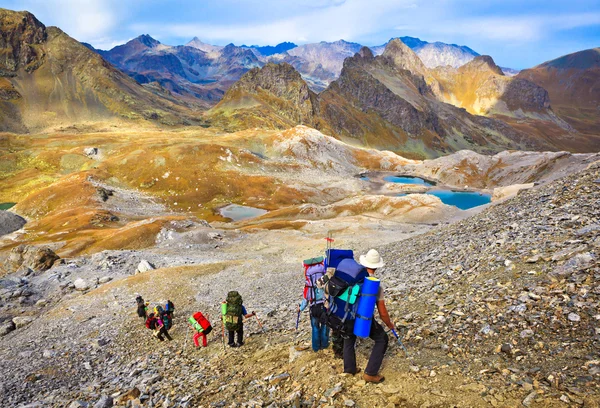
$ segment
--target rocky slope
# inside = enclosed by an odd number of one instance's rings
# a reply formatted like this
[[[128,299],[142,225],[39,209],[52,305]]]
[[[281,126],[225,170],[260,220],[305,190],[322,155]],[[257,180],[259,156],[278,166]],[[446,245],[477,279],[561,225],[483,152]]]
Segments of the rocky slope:
[[[161,96],[151,93],[98,56],[55,27],[46,27],[28,12],[15,12],[2,9],[0,13],[0,23],[3,27],[1,45],[2,53],[0,87],[0,129],[21,132],[82,124],[136,120],[139,124],[149,120],[170,124],[191,123],[193,111],[181,102],[164,92]]]
[[[2,406],[17,406],[33,403],[50,406],[113,406],[283,406],[439,406],[558,407],[567,404],[597,407],[600,364],[596,358],[597,335],[600,216],[596,203],[600,197],[600,168],[597,161],[581,172],[528,191],[465,220],[398,241],[403,226],[390,224],[378,233],[338,233],[336,245],[354,248],[359,254],[374,245],[388,263],[380,271],[386,290],[387,303],[393,318],[408,329],[404,338],[409,357],[392,342],[382,369],[388,380],[382,385],[366,385],[359,376],[341,376],[341,363],[328,351],[315,354],[306,350],[309,343],[308,319],[303,317],[300,332],[294,332],[295,301],[300,295],[302,283],[300,260],[323,251],[324,224],[309,234],[295,230],[246,232],[213,229],[194,221],[174,221],[163,226],[154,247],[143,251],[114,250],[63,260],[25,276],[11,274],[0,280],[3,301],[0,367],[11,374],[2,380]],[[248,309],[257,311],[266,331],[262,333],[255,320],[246,322],[247,343],[241,350],[221,350],[217,320],[219,303],[229,288],[241,291]],[[172,299],[177,307],[173,343],[158,343],[135,315],[134,299],[136,291],[154,304]],[[216,324],[207,349],[192,350],[183,318],[199,308]],[[361,341],[357,350],[359,365],[363,368],[372,342]],[[143,258],[160,268],[133,275]]]
[[[595,48],[567,55],[520,72],[516,77],[528,80],[546,89],[549,95],[551,103],[555,112],[577,130],[592,138],[597,137],[600,127],[600,115],[598,115],[598,106],[600,106],[600,48]]]
[[[232,87],[228,90],[224,98],[210,111],[211,124],[229,129],[234,129],[247,126],[265,128],[285,129],[297,124],[304,124],[313,127],[315,122],[316,96],[302,79],[298,72],[286,63],[277,64],[269,63],[260,69],[256,68],[247,73]]]

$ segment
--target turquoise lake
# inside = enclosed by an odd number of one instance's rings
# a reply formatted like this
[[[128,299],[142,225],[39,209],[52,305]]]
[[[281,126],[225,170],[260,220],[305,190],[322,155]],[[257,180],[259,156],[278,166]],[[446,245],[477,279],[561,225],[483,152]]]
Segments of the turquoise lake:
[[[13,207],[17,203],[0,203],[0,210],[7,210]]]
[[[433,186],[434,184],[422,179],[417,177],[405,176],[387,176],[383,179],[388,182],[397,183],[428,186]]]

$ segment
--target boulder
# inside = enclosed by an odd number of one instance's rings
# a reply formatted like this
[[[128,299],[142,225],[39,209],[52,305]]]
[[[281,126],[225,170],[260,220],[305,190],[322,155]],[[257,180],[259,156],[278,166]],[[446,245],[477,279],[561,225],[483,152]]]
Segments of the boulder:
[[[0,210],[0,236],[2,236],[11,233],[20,229],[26,224],[26,220],[18,215],[13,213],[9,211]]]
[[[27,325],[32,322],[34,318],[27,316],[20,316],[19,317],[15,317],[12,321],[17,329],[18,329]]]
[[[21,245],[12,249],[5,263],[5,267],[9,273],[19,270],[21,268],[29,268],[35,272],[42,272],[51,268],[60,257],[53,252],[49,247],[42,247],[23,245]]]
[[[113,407],[113,401],[112,397],[105,395],[104,395],[94,404],[93,408],[109,408]]]
[[[94,147],[88,147],[83,149],[84,153],[86,156],[91,158],[98,155],[99,151],[98,148]]]
[[[12,331],[16,329],[14,322],[12,321],[6,321],[0,325],[0,337],[4,336]]]
[[[73,283],[76,290],[80,291],[84,291],[90,288],[88,284],[84,279],[80,278],[77,278]]]
[[[150,270],[154,270],[155,268],[153,265],[146,260],[142,260],[139,264],[136,271],[136,274],[146,272]]]

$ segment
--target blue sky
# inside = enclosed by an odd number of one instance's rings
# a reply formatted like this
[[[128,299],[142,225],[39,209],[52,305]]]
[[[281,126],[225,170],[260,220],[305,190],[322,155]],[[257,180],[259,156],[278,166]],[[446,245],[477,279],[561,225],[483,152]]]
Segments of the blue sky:
[[[526,68],[571,52],[600,46],[600,0],[543,1],[507,0],[234,0],[0,0],[0,7],[33,12],[45,25],[56,25],[78,40],[88,42],[100,49],[108,49],[146,32],[165,44],[176,45],[185,43],[195,36],[208,43],[223,45],[232,42],[239,45],[244,44],[273,45],[285,41],[292,41],[298,44],[343,39],[367,45],[380,45],[392,37],[410,35],[429,41],[438,41],[467,45],[479,53],[491,55],[499,65],[516,68]]]

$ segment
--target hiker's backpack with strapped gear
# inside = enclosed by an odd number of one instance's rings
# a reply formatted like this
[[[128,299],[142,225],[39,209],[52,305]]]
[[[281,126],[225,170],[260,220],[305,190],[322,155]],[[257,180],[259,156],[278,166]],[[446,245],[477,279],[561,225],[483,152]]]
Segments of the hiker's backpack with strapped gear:
[[[227,296],[226,301],[226,310],[223,316],[223,320],[225,324],[225,328],[230,331],[236,331],[241,328],[243,311],[242,310],[242,303],[243,303],[241,295],[236,291],[230,291]]]
[[[340,261],[336,268],[335,273],[327,283],[327,290],[329,297],[329,307],[327,311],[327,325],[335,331],[339,331],[344,336],[352,335],[356,316],[356,312],[362,285],[365,278],[369,276],[365,267],[359,264],[354,259],[348,258]]]
[[[171,329],[172,325],[172,319],[168,313],[164,311],[163,312],[161,315],[161,319],[163,323],[165,329],[167,330]]]
[[[189,318],[188,321],[197,332],[201,333],[208,334],[212,331],[212,327],[210,323],[201,312],[197,312]]]
[[[325,311],[324,302],[324,290],[317,286],[317,281],[325,275],[324,257],[321,257],[304,260],[303,263],[305,274],[305,284],[303,296],[310,308],[311,317],[320,319]]]
[[[157,328],[156,327],[157,322],[154,314],[152,312],[147,318],[145,324],[146,328],[153,330]]]
[[[173,313],[175,308],[173,303],[169,300],[168,300],[165,306],[165,312],[172,316]]]

